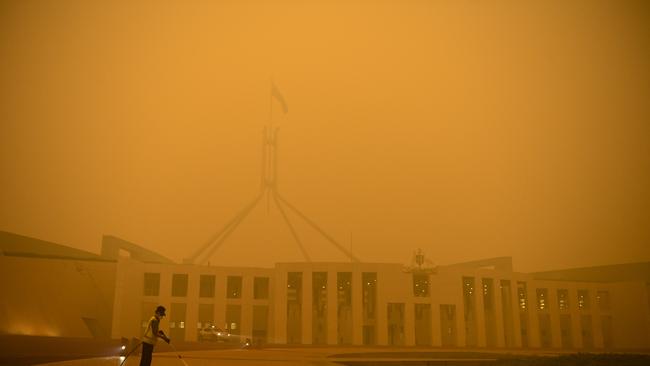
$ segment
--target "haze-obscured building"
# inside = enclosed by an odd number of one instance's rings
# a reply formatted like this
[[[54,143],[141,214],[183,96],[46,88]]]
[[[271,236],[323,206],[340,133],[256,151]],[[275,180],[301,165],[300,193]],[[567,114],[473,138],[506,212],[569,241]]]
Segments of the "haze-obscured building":
[[[163,326],[174,341],[199,341],[199,330],[209,325],[218,328],[234,340],[249,338],[261,343],[292,344],[463,347],[467,348],[650,349],[650,262],[533,273],[513,272],[511,258],[497,258],[432,268],[414,267],[388,263],[279,263],[271,268],[221,267],[179,264],[135,244],[110,236],[103,237],[101,256],[53,243],[0,231],[0,332],[7,334],[25,334],[70,337],[139,337],[155,307],[162,303],[168,310]]]

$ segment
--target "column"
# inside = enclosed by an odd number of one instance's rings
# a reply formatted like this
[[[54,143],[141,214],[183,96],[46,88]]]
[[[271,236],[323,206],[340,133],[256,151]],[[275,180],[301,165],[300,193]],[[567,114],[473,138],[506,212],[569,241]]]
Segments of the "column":
[[[461,275],[460,280],[460,286],[456,288],[459,289],[456,292],[457,295],[453,303],[456,307],[456,320],[457,342],[457,347],[467,347],[467,337],[465,329],[466,326],[464,318],[464,286]]]
[[[197,327],[199,302],[199,275],[197,266],[188,270],[188,284],[185,326],[185,341],[197,341],[198,331]]]
[[[387,345],[388,341],[387,316],[387,299],[384,288],[385,288],[385,276],[384,272],[377,272],[377,300],[376,323],[377,345],[383,346]]]
[[[602,324],[600,306],[599,302],[597,301],[597,297],[598,293],[597,288],[590,288],[589,290],[591,307],[592,321],[593,334],[594,344],[594,348],[603,348],[604,344],[602,328]]]
[[[404,303],[405,310],[404,315],[405,319],[404,320],[404,341],[405,339],[404,346],[415,346],[415,316],[414,309],[415,303],[408,301]]]
[[[483,287],[482,278],[477,276],[475,279],[475,293],[474,291],[475,299],[475,306],[477,337],[477,347],[486,347],[486,333],[485,314],[483,294]]]
[[[216,327],[223,329],[226,322],[225,317],[226,307],[225,303],[226,291],[226,278],[223,274],[215,275],[215,294],[214,301],[215,307],[214,322]]]
[[[557,288],[548,288],[548,307],[550,315],[551,329],[551,346],[554,348],[561,348],[561,339],[560,318],[557,293]]]
[[[458,347],[467,347],[467,337],[465,329],[466,326],[464,318],[464,303],[462,297],[462,291],[460,300],[456,304],[456,319],[457,337]]]
[[[243,275],[242,278],[241,321],[241,334],[246,337],[252,339],[253,327],[252,321],[253,315],[253,310],[252,306],[253,298],[253,277],[249,275]]]
[[[304,271],[302,279],[302,307],[301,311],[302,327],[301,332],[302,340],[302,344],[312,344],[312,299],[312,288],[313,284],[312,277],[312,271]]]
[[[276,333],[276,325],[275,321],[276,317],[277,299],[280,296],[277,293],[276,284],[278,281],[278,276],[274,273],[269,275],[269,296],[267,302],[268,307],[267,332],[267,343],[274,342]]]
[[[442,345],[441,333],[440,312],[440,304],[436,302],[432,302],[431,307],[432,325],[431,323],[432,335],[432,346],[437,347],[441,347]]]
[[[335,345],[338,343],[337,338],[337,318],[337,297],[338,292],[337,285],[337,271],[329,270],[327,273],[327,344],[331,345]]]
[[[499,278],[493,278],[494,304],[495,311],[496,333],[497,338],[496,342],[496,346],[500,348],[506,347],[505,346],[504,325],[503,308],[501,288],[501,283]],[[508,299],[505,300],[508,301]]]
[[[569,293],[569,302],[571,317],[571,327],[573,342],[573,346],[576,348],[582,348],[583,346],[582,334],[581,321],[581,314],[578,308],[578,302],[577,287],[572,287],[568,289]]]
[[[527,284],[528,311],[527,311],[529,323],[528,333],[529,347],[532,348],[540,348],[541,346],[539,325],[538,308],[536,289],[532,281],[528,281]]]
[[[287,340],[287,336],[286,332],[287,328],[287,276],[288,276],[287,272],[282,270],[283,271],[277,271],[277,276],[275,280],[275,288],[276,290],[274,295],[277,305],[274,309],[275,317],[274,326],[274,335],[275,343],[282,344],[286,344]]]
[[[513,314],[513,332],[514,346],[518,348],[522,348],[521,325],[520,312],[520,308],[518,294],[518,284],[516,279],[511,279],[511,298],[510,300],[512,304]]]
[[[352,330],[352,335],[353,345],[362,345],[363,341],[363,332],[362,296],[363,287],[362,280],[362,274],[358,267],[353,269],[352,276],[352,319],[353,323]]]

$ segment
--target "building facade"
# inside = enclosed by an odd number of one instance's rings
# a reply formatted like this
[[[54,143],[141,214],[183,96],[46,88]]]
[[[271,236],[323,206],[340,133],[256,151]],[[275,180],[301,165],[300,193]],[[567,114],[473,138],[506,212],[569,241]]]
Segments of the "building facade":
[[[253,339],[259,342],[281,344],[465,347],[474,348],[633,349],[650,348],[650,306],[648,300],[650,284],[643,281],[608,282],[539,279],[538,275],[512,272],[508,257],[472,263],[437,267],[433,270],[406,269],[401,264],[357,263],[280,263],[271,268],[239,268],[147,263],[121,258],[117,263],[116,300],[113,321],[113,336],[139,336],[154,307],[160,303],[170,309],[167,324],[171,335],[179,340],[197,341],[200,328],[212,324],[233,335]]]
[[[3,254],[0,258],[2,292],[12,291],[12,299],[4,297],[0,305],[4,333],[14,333],[29,315],[21,304],[28,300],[44,323],[68,324],[53,335],[73,337],[139,337],[157,304],[169,309],[162,328],[177,342],[200,341],[200,331],[207,327],[218,328],[234,342],[249,338],[258,343],[316,345],[418,346],[425,347],[596,350],[623,350],[650,349],[650,262],[539,273],[514,273],[510,258],[498,258],[432,268],[408,268],[401,264],[381,263],[279,263],[271,268],[219,267],[178,264],[135,245],[106,236],[102,254],[94,257],[73,251],[47,252],[48,243],[40,241],[33,249],[40,254],[10,251],[7,243],[20,238],[14,234],[2,233]],[[53,293],[58,275],[65,275],[67,288],[59,289],[60,297],[25,290],[13,279],[29,277],[28,285],[36,289],[45,286]],[[62,314],[50,312],[37,304],[46,301],[57,309],[68,309]],[[46,268],[47,272],[38,272],[34,268]]]

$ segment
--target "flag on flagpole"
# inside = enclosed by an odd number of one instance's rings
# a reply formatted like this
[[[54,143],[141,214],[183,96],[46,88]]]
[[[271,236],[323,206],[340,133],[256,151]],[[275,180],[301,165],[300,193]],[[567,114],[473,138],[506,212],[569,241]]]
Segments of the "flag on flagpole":
[[[274,97],[280,102],[282,106],[283,112],[285,115],[288,111],[288,107],[286,101],[273,81],[272,82],[271,89],[271,93],[273,97]]]

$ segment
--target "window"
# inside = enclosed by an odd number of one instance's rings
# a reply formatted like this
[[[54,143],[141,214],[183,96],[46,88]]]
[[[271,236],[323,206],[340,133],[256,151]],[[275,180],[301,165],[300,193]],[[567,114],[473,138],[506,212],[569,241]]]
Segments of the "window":
[[[200,275],[199,297],[210,298],[214,297],[215,291],[215,275]]]
[[[188,274],[172,274],[172,296],[179,297],[183,297],[187,296],[188,282]]]
[[[429,296],[429,281],[428,274],[424,273],[413,273],[413,292],[414,296],[419,297],[425,297]]]
[[[590,307],[589,297],[589,293],[588,290],[578,290],[578,308],[581,310],[588,310]]]
[[[327,282],[328,276],[327,272],[313,272],[312,277],[312,311],[315,317],[323,317],[326,315],[327,303]]]
[[[254,299],[268,299],[269,295],[269,278],[267,277],[255,277],[254,280]]]
[[[558,307],[560,311],[564,311],[569,310],[569,293],[567,289],[558,289],[557,291],[558,303]]]
[[[197,333],[203,328],[208,328],[214,326],[214,304],[199,304],[198,308],[198,312]],[[198,338],[201,339],[200,332]]]
[[[474,278],[470,277],[463,277],[463,292],[465,296],[472,296],[474,291]]]
[[[159,296],[160,280],[160,273],[144,273],[144,283],[143,296]]]
[[[241,305],[226,305],[226,329],[233,335],[237,335],[241,334]]]
[[[527,301],[527,289],[526,282],[517,282],[518,303],[520,311],[526,311],[528,306]]]
[[[337,275],[338,301],[339,307],[342,303],[347,306],[351,305],[352,297],[352,288],[351,284],[352,278],[352,272],[338,272]]]
[[[363,289],[362,298],[363,310],[364,318],[373,319],[375,318],[375,313],[377,294],[377,272],[364,272],[362,275]]]
[[[242,277],[240,276],[228,276],[227,281],[227,298],[241,298],[242,290]]]
[[[537,300],[537,309],[541,311],[547,311],[549,306],[548,301],[548,290],[545,288],[540,288],[536,290]]]
[[[494,309],[494,301],[495,301],[493,285],[493,279],[487,278],[483,278],[482,281],[483,302],[485,311],[489,311]]]
[[[169,315],[169,323],[170,332],[169,337],[177,342],[181,342],[185,340],[185,335],[187,308],[187,303],[171,303]]]
[[[609,311],[611,310],[610,303],[610,298],[609,293],[610,292],[601,290],[602,291],[597,291],[597,295],[596,299],[599,307],[599,310],[604,312]]]
[[[294,301],[300,303],[301,303],[302,299],[302,272],[287,272],[287,300],[290,302]]]

